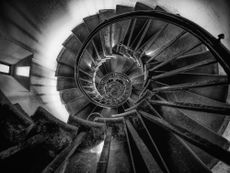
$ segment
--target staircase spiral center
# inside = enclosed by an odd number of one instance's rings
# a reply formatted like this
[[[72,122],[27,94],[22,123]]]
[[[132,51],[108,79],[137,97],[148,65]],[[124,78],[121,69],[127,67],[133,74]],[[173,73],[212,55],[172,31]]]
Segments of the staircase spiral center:
[[[127,76],[127,75],[115,72],[113,72],[104,76],[102,80],[100,82],[98,88],[98,90],[101,95],[106,101],[109,107],[110,106],[115,107],[120,105],[124,103],[127,100],[131,93],[132,85],[131,87],[131,82]]]
[[[113,98],[117,98],[121,95],[122,95],[125,89],[125,85],[124,87],[123,83],[121,83],[118,81],[111,81],[113,82],[108,82],[105,87],[105,91],[107,95],[113,97]]]

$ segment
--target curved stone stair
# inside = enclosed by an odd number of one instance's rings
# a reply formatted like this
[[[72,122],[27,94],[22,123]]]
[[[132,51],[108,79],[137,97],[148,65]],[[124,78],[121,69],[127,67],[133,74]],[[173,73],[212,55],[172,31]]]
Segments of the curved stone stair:
[[[136,107],[136,103],[140,98],[143,93],[143,89],[165,96],[166,101],[176,102],[179,95],[182,102],[190,102],[199,99],[204,100],[199,103],[213,106],[218,105],[217,100],[225,102],[226,97],[223,93],[227,91],[226,85],[228,81],[227,77],[218,75],[218,67],[215,58],[197,38],[184,30],[172,24],[167,24],[166,22],[149,19],[135,18],[131,20],[127,20],[110,25],[101,30],[92,40],[87,47],[79,64],[79,79],[80,83],[76,88],[82,91],[79,87],[80,84],[85,92],[88,97],[82,96],[76,96],[76,101],[64,102],[71,115],[78,117],[82,117],[82,111],[90,116],[95,111],[89,111],[95,106],[101,107],[97,113],[102,117],[109,121],[112,115],[118,115]],[[165,118],[172,114],[178,118],[177,123],[168,119],[168,121],[175,125],[183,124],[185,129],[202,129],[199,132],[195,131],[198,135],[209,136],[214,140],[219,140],[214,138],[219,136],[214,132],[219,130],[213,126],[220,127],[221,122],[225,122],[225,117],[210,113],[203,114],[188,110],[181,110],[164,106],[160,107],[158,106],[161,110],[159,114]],[[125,74],[130,80],[132,87],[131,93],[128,99],[120,106],[108,108],[109,104],[98,94],[100,82],[108,73],[118,73]],[[85,41],[86,35],[93,31],[100,23],[116,15],[131,11],[153,10],[153,9],[141,3],[137,3],[134,8],[125,6],[117,5],[116,10],[108,9],[104,10],[100,10],[98,14],[84,18],[84,22],[78,26],[73,30],[77,40]],[[195,153],[208,165],[212,157],[204,154],[197,149],[192,147]],[[125,58],[126,57],[134,56],[137,52],[141,52],[139,59]],[[222,146],[229,143],[225,139],[221,138],[219,142],[223,141]],[[144,87],[147,75],[152,77]],[[157,6],[154,10],[166,11]],[[188,90],[190,91],[182,94],[181,90]],[[84,25],[85,32],[81,29],[77,30]],[[87,98],[92,102],[90,106],[87,101]],[[90,55],[90,60],[83,60]],[[185,121],[185,125],[178,120]],[[61,73],[58,67],[56,72]],[[213,95],[214,91],[219,94]],[[103,108],[103,104],[108,105]]]

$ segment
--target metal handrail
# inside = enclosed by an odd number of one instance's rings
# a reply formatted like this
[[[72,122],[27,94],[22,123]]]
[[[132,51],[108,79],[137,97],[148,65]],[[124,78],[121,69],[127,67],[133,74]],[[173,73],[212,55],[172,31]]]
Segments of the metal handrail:
[[[94,37],[97,34],[104,28],[112,24],[126,20],[132,19],[135,18],[146,18],[164,21],[182,28],[196,37],[205,45],[209,48],[210,51],[217,60],[221,65],[227,74],[229,79],[230,73],[230,51],[221,43],[219,38],[216,38],[203,28],[195,23],[181,16],[167,13],[167,12],[153,10],[149,11],[140,11],[125,13],[111,18],[98,25],[89,35],[82,45],[76,58],[75,69],[74,67],[75,73],[75,81],[77,85],[80,89],[87,97],[90,101],[94,102],[96,101],[92,100],[84,90],[78,80],[77,80],[79,76],[79,70],[78,66],[85,49],[86,49],[88,45]]]

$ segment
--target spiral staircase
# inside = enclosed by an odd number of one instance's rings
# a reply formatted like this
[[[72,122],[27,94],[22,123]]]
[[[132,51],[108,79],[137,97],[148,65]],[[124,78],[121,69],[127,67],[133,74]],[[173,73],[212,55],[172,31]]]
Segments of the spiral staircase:
[[[1,91],[0,104],[0,132],[1,138],[0,149],[0,172],[38,172],[49,173],[96,172],[101,173],[124,172],[187,173],[212,172],[212,168],[220,161],[230,166],[229,141],[222,136],[228,124],[228,117],[230,113],[230,107],[227,103],[230,71],[229,52],[220,42],[221,37],[217,39],[195,24],[178,15],[172,15],[159,6],[152,8],[138,1],[134,7],[119,5],[114,9],[102,9],[97,14],[84,18],[82,23],[75,27],[70,35],[63,44],[63,48],[56,59],[58,64],[56,70],[57,83],[56,87],[60,95],[60,99],[65,106],[69,114],[68,123],[63,123],[41,106],[29,117],[19,104],[12,104],[6,96]]]

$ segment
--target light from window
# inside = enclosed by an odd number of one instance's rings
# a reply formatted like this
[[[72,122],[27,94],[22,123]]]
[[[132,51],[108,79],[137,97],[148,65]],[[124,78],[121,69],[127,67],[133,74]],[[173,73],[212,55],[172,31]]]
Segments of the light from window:
[[[96,146],[91,149],[90,150],[91,153],[95,153],[100,156],[101,153],[104,145],[104,141],[103,141]]]
[[[16,75],[25,77],[29,77],[30,73],[30,67],[28,66],[23,66],[21,67],[17,67],[16,70]]]
[[[0,72],[2,73],[9,74],[10,70],[10,66],[9,65],[1,64],[0,65]]]

